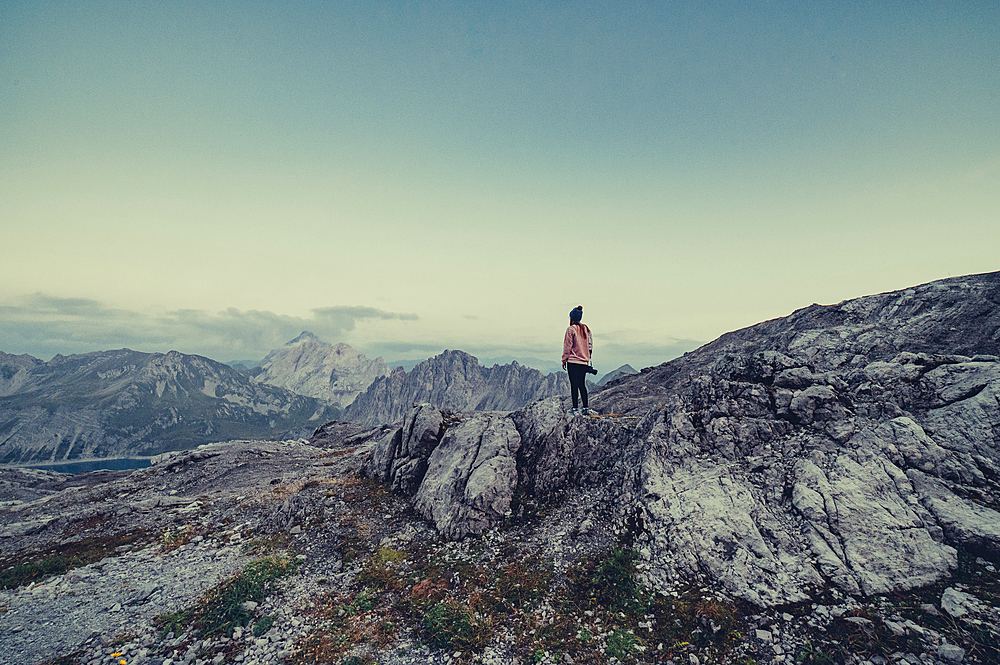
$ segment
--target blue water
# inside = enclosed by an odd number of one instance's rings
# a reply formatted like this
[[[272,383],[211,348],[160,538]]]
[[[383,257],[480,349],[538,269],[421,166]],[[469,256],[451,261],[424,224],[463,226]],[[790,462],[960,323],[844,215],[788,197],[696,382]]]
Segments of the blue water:
[[[105,459],[76,462],[70,462],[54,464],[44,464],[24,465],[29,468],[73,474],[99,470],[125,470],[145,468],[151,466],[151,459]]]

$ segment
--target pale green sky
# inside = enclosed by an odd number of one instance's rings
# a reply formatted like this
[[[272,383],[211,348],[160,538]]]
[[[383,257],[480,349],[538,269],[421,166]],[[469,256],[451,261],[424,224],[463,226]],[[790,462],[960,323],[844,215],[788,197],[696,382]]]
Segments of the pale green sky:
[[[956,275],[997,270],[1000,244],[1000,3],[982,2],[553,2],[73,3],[8,1],[0,5],[0,351],[43,357],[111,348],[199,353],[221,360],[258,358],[305,329],[387,359],[426,357],[449,347],[485,357],[508,354],[557,360],[569,309],[581,302],[595,337],[595,366],[657,364],[700,342],[816,302],[829,303]]]

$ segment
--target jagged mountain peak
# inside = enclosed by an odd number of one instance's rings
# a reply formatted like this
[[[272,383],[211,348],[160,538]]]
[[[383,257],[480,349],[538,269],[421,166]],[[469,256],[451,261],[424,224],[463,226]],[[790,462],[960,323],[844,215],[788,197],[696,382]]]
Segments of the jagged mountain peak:
[[[308,342],[312,342],[323,343],[311,331],[303,331],[296,338],[285,343],[285,347],[293,346]]]
[[[281,347],[270,352],[260,364],[260,372],[252,379],[256,382],[278,386],[343,407],[348,405],[376,379],[389,373],[388,368],[381,357],[370,361],[347,343],[330,344],[321,340],[309,331],[303,331],[298,337]]]
[[[418,364],[409,372],[398,368],[389,375],[376,381],[345,410],[343,417],[347,420],[371,424],[391,423],[401,421],[413,403],[427,402],[446,409],[472,411],[497,410],[508,411],[523,407],[533,401],[569,392],[568,379],[564,373],[544,375],[538,370],[516,363],[483,367],[475,356],[460,350],[446,350],[441,353]]]

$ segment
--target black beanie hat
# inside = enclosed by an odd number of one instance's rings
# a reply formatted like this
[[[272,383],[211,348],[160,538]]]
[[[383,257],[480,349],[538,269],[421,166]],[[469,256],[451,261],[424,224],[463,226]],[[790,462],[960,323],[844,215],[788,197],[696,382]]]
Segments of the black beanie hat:
[[[569,317],[572,322],[578,322],[582,319],[583,313],[583,309],[582,304],[570,311]]]

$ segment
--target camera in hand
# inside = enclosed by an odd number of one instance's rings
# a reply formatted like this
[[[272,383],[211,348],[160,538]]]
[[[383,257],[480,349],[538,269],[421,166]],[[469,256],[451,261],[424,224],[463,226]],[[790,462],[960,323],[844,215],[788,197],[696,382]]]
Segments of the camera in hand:
[[[588,366],[587,370],[587,374],[593,374],[595,375],[599,372],[592,366]]]

